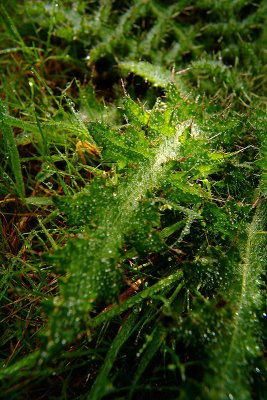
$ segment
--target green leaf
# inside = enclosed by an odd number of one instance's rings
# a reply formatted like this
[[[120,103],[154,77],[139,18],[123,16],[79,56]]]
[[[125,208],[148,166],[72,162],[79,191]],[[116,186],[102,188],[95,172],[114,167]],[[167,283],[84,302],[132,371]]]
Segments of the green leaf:
[[[142,77],[150,82],[155,86],[158,86],[164,88],[172,81],[172,76],[171,71],[166,71],[163,67],[153,65],[147,62],[141,61],[137,62],[133,61],[126,61],[121,63],[120,61],[119,66],[123,71],[128,72],[132,72]]]
[[[267,264],[266,250],[267,242],[266,230],[267,228],[267,205],[265,200],[258,207],[252,221],[248,226],[246,239],[240,240],[240,249],[242,260],[236,272],[235,281],[229,285],[230,291],[228,298],[233,309],[233,315],[231,319],[227,324],[227,332],[223,328],[223,336],[219,329],[215,334],[220,345],[214,344],[210,349],[212,355],[210,359],[210,372],[206,372],[206,388],[204,389],[206,398],[212,399],[216,398],[220,399],[224,399],[229,396],[243,400],[250,398],[250,381],[248,377],[252,367],[251,361],[258,356],[260,351],[259,344],[260,327],[257,313],[263,301],[260,285],[262,275]]]

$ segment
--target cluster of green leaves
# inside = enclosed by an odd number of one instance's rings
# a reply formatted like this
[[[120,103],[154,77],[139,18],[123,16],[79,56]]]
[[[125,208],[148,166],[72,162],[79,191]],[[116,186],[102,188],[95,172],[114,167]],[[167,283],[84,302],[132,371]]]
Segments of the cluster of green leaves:
[[[265,86],[263,45],[266,39],[266,2],[245,0],[212,2],[207,0],[174,2],[146,1],[79,1],[54,2],[9,2],[6,9],[1,7],[4,30],[0,32],[3,44],[1,68],[6,74],[1,85],[1,154],[0,205],[3,209],[1,295],[3,334],[0,344],[3,367],[0,377],[4,395],[14,399],[29,397],[70,398],[158,398],[164,394],[176,399],[263,399],[265,383],[264,370],[264,274],[266,266],[266,224],[267,208]],[[119,85],[120,77],[124,78],[123,89]]]

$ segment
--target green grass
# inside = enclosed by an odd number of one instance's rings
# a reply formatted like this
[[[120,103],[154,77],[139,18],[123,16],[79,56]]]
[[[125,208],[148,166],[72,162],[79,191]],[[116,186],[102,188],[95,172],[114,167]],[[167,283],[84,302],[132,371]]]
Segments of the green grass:
[[[1,83],[0,132],[1,290],[1,353],[0,388],[4,399],[155,399],[165,396],[171,399],[265,399],[266,377],[266,218],[267,214],[266,109],[266,5],[264,1],[141,1],[79,1],[52,2],[10,2],[1,6],[0,55]]]

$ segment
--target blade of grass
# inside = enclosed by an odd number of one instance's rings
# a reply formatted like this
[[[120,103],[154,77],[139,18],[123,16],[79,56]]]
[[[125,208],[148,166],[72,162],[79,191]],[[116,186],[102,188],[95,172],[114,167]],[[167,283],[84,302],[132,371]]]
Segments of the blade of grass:
[[[134,378],[131,388],[131,391],[129,397],[131,399],[135,390],[137,383],[142,376],[154,356],[159,349],[164,340],[166,336],[166,331],[161,327],[156,327],[153,332],[151,336],[147,339],[149,342],[139,363],[138,362],[138,367],[136,372]]]
[[[1,18],[9,33],[9,34],[20,47],[24,54],[27,55],[31,54],[31,48],[28,47],[19,33],[13,21],[2,4],[0,4],[0,6]]]
[[[146,289],[134,296],[128,299],[121,304],[116,304],[110,309],[100,314],[94,318],[91,322],[91,327],[95,327],[119,315],[130,308],[135,306],[156,293],[156,292],[161,291],[169,286],[170,286],[176,282],[180,282],[180,285],[182,285],[181,281],[183,277],[182,271],[178,271],[171,275],[166,278],[161,280],[152,286]]]
[[[108,393],[112,390],[112,384],[108,381],[108,376],[115,361],[120,350],[123,345],[136,329],[138,325],[137,320],[138,314],[132,313],[126,320],[123,324],[112,344],[108,352],[104,362],[97,377],[87,398],[89,400],[99,400]]]
[[[19,153],[16,145],[15,140],[12,129],[9,125],[5,123],[5,118],[6,110],[4,104],[0,101],[0,114],[1,126],[3,134],[4,140],[5,146],[6,144],[7,155],[10,159],[11,167],[15,178],[17,191],[20,197],[23,198],[25,197],[25,190],[22,173]]]

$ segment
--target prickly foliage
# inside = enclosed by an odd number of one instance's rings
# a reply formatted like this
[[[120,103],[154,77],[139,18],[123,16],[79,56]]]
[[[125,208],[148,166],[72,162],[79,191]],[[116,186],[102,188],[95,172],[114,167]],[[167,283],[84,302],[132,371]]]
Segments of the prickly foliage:
[[[157,230],[160,224],[158,206],[155,202],[155,192],[160,190],[162,185],[175,170],[177,162],[182,155],[181,147],[189,147],[200,138],[191,137],[191,126],[190,111],[187,120],[174,114],[170,103],[157,102],[150,114],[141,107],[133,103],[131,99],[125,98],[126,109],[132,119],[120,132],[108,129],[98,123],[89,125],[89,130],[97,143],[103,147],[103,162],[105,162],[105,149],[111,147],[112,155],[108,153],[114,164],[123,162],[123,167],[118,167],[116,182],[111,181],[114,178],[96,179],[86,188],[71,198],[56,199],[56,204],[65,213],[72,223],[79,224],[79,238],[70,242],[51,258],[70,273],[62,286],[62,297],[55,300],[54,313],[52,312],[49,335],[51,341],[68,342],[72,336],[80,331],[79,321],[88,320],[88,313],[97,299],[103,299],[107,302],[111,301],[118,290],[120,268],[118,264],[124,243],[128,241],[135,246],[136,252],[142,254],[146,251],[157,251],[164,247]],[[200,161],[192,156],[192,163],[197,165]],[[147,120],[146,126],[142,126],[141,122]],[[139,148],[139,136],[143,152]],[[195,179],[203,177],[201,173]],[[64,321],[63,315],[69,315]],[[133,107],[136,114],[132,115]]]
[[[0,372],[5,397],[13,399],[33,397],[82,398],[161,398],[163,394],[171,399],[265,399],[264,322],[264,276],[266,265],[266,73],[266,1],[151,1],[78,1],[60,2],[9,2],[1,8],[1,104],[0,169],[1,243],[1,305],[3,332],[1,339],[1,357],[4,367]]]

